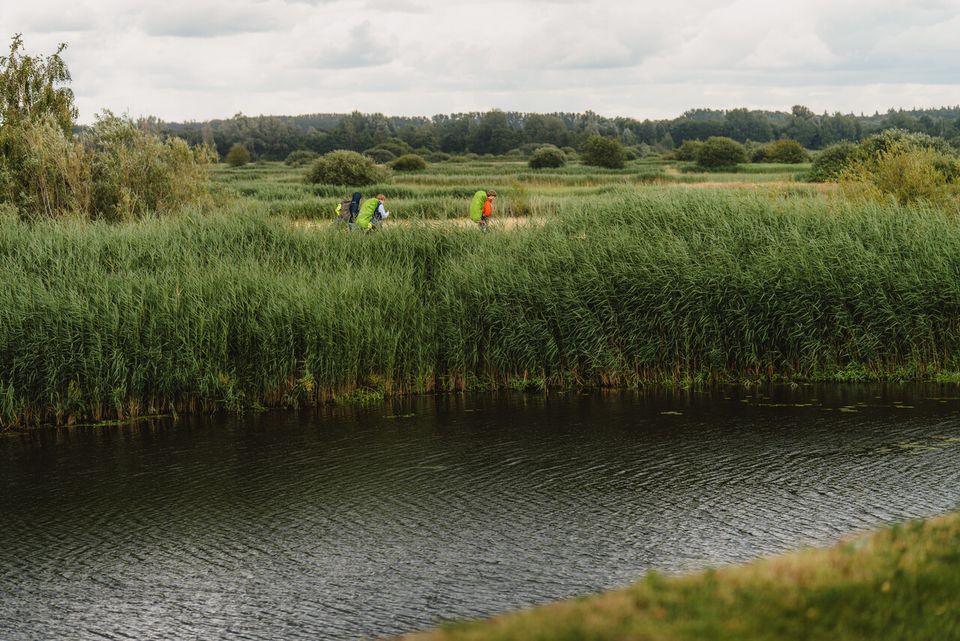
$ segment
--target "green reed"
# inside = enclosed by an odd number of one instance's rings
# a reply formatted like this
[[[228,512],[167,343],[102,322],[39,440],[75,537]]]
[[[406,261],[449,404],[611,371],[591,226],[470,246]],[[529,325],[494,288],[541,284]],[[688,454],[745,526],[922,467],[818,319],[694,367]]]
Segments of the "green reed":
[[[601,199],[559,199],[545,222],[482,234],[473,227],[410,222],[372,234],[346,234],[329,224],[303,228],[263,214],[263,205],[242,201],[215,215],[190,214],[116,226],[64,221],[27,224],[6,217],[0,225],[0,418],[5,425],[50,420],[59,422],[174,411],[319,403],[362,389],[401,393],[509,386],[513,380],[544,380],[548,386],[670,384],[717,380],[925,377],[960,370],[960,229],[953,215],[933,208],[849,204],[804,196],[644,187],[612,190]]]

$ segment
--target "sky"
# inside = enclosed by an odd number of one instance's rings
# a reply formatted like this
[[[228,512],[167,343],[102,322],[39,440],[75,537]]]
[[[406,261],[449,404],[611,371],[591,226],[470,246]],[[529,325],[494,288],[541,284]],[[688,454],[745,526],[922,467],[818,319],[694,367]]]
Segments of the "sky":
[[[537,112],[592,110],[603,115],[658,119],[675,117],[692,108],[788,110],[797,103],[819,112],[872,113],[893,108],[931,107],[960,104],[960,0],[587,0],[197,0],[0,0],[0,35],[23,34],[28,54],[49,54],[64,41],[81,123],[90,122],[102,108],[134,117],[152,115],[170,121],[225,119],[237,113],[286,115],[358,111],[413,116],[495,109]]]

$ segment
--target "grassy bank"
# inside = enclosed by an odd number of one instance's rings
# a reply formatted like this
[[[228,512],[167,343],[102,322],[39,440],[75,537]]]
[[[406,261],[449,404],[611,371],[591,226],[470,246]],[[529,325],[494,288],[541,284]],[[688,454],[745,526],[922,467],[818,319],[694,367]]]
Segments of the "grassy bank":
[[[71,222],[22,223],[9,219],[0,226],[0,312],[0,420],[7,426],[50,420],[60,422],[187,410],[318,403],[362,389],[375,394],[490,388],[509,385],[610,386],[765,378],[855,380],[937,377],[960,369],[960,229],[951,215],[935,209],[850,205],[810,196],[624,186],[596,202],[566,201],[545,223],[484,235],[471,228],[410,223],[370,236],[339,233],[331,227],[302,229],[245,202],[216,215],[189,215],[120,226]]]
[[[960,638],[960,608],[956,596],[960,588],[960,517],[956,515],[902,525],[825,550],[805,551],[737,567],[725,568],[693,576],[670,578],[651,575],[626,589],[507,615],[485,622],[464,623],[408,637],[412,641],[603,640],[641,639],[649,641],[715,640],[764,641],[820,640],[839,641],[878,641],[882,640],[939,641]]]

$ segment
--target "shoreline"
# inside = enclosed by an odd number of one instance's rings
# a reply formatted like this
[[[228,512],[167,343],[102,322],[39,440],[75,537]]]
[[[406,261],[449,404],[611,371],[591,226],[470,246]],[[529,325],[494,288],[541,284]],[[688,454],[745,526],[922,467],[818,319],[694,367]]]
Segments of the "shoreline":
[[[594,641],[641,639],[652,641],[692,641],[702,639],[736,639],[740,641],[779,639],[829,639],[833,641],[934,640],[955,638],[960,629],[960,608],[955,601],[960,579],[956,571],[957,551],[960,547],[960,512],[911,521],[867,533],[845,537],[832,547],[804,549],[735,566],[725,566],[689,575],[665,576],[651,572],[628,587],[503,614],[488,619],[446,623],[441,627],[396,637],[405,641],[495,641],[590,639]]]

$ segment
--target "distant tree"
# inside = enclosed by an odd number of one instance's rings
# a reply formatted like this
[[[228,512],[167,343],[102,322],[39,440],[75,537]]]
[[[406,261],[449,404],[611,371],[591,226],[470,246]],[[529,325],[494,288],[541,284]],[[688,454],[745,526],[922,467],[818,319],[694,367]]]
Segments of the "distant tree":
[[[746,151],[741,144],[727,137],[714,136],[707,139],[697,154],[697,164],[703,168],[712,169],[728,168],[747,161]]]
[[[566,157],[563,151],[553,146],[545,146],[536,150],[532,155],[528,163],[529,167],[534,169],[549,168],[558,168],[566,165]]]
[[[773,131],[770,122],[762,113],[750,111],[746,109],[734,109],[727,112],[724,120],[726,135],[740,142],[751,140],[759,142],[769,141],[773,136]]]
[[[243,144],[235,143],[229,150],[224,159],[227,164],[233,167],[238,167],[246,164],[251,161],[251,154]]]
[[[48,56],[31,56],[23,54],[23,42],[21,34],[17,34],[12,39],[8,55],[0,57],[0,126],[14,126],[23,122],[36,122],[49,118],[69,137],[74,120],[77,116],[72,90],[63,85],[71,80],[70,72],[61,56],[67,45],[60,43],[55,53]]]
[[[626,158],[624,149],[618,141],[603,137],[595,134],[586,140],[581,151],[581,159],[583,163],[589,165],[616,169],[624,167]]]
[[[502,154],[514,147],[521,141],[521,133],[512,129],[505,113],[501,111],[495,110],[484,115],[477,126],[472,132],[468,141],[471,150],[476,153],[483,154],[489,153],[494,154]]]

